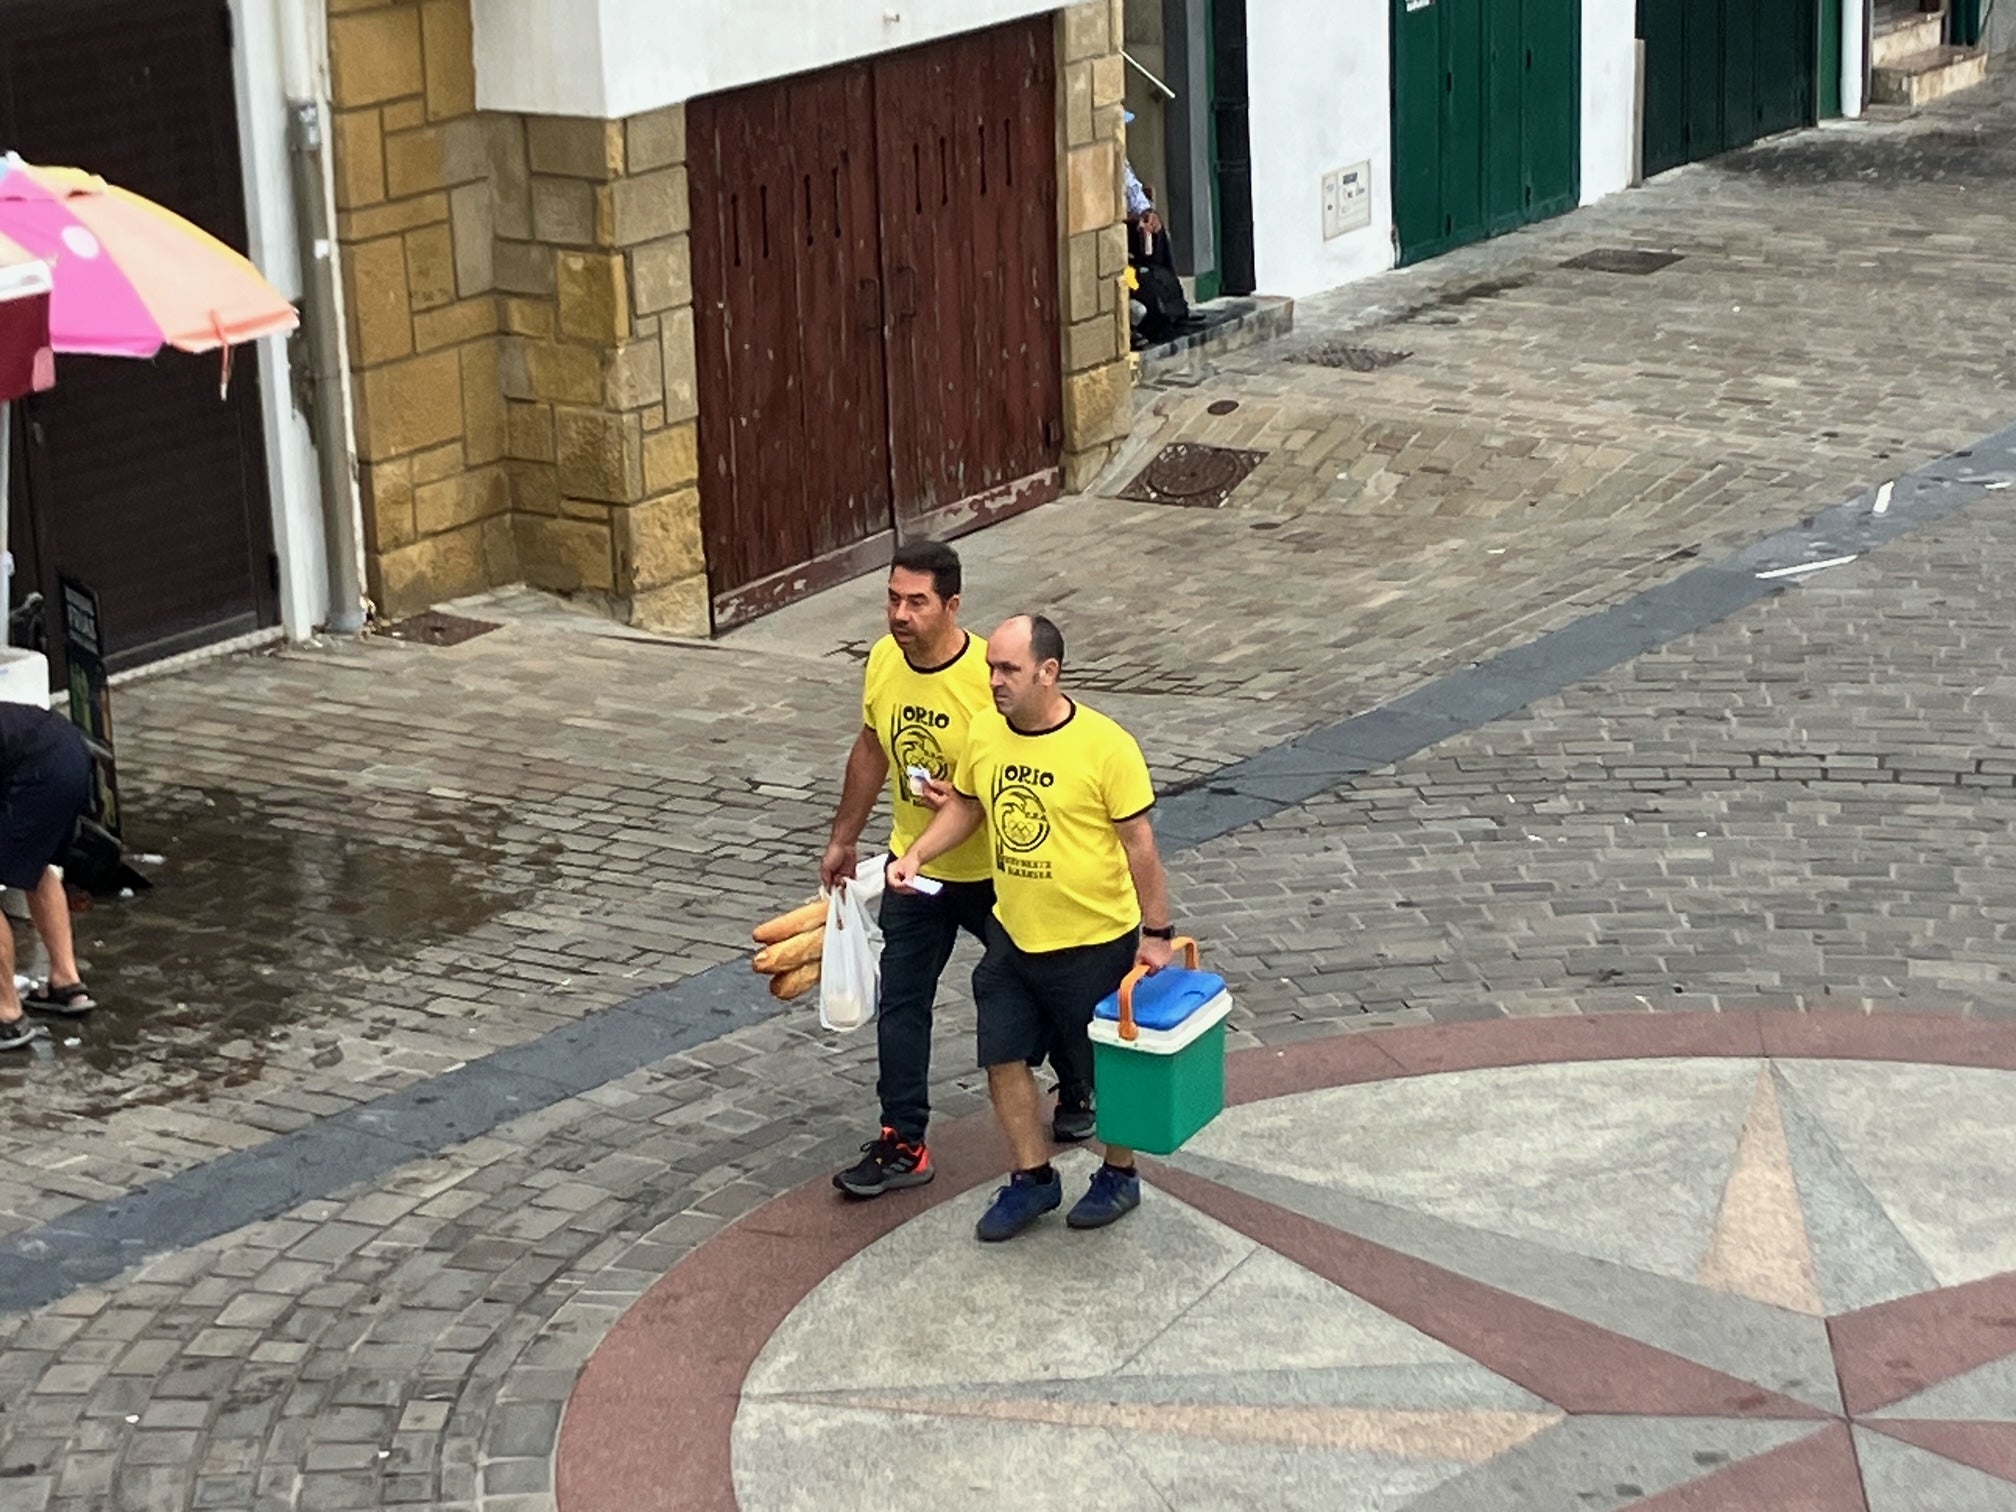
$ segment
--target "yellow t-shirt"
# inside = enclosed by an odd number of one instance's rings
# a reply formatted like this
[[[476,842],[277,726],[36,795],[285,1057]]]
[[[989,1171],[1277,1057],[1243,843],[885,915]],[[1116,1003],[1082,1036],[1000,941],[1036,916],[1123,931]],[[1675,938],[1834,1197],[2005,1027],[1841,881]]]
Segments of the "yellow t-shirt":
[[[997,714],[974,721],[954,787],[985,806],[996,890],[995,915],[1018,947],[1032,953],[1107,943],[1141,924],[1140,907],[1116,824],[1147,812],[1156,802],[1151,777],[1135,738],[1109,718],[1076,702],[1064,723],[1042,734],[1022,734]]]
[[[936,811],[912,795],[906,768],[915,765],[926,768],[934,778],[950,782],[965,748],[971,723],[978,713],[995,719],[984,640],[968,633],[963,651],[943,666],[922,670],[912,667],[894,639],[885,635],[871,649],[864,682],[863,723],[875,733],[889,761],[892,816],[891,852],[899,856],[926,830]],[[925,876],[951,882],[985,881],[991,873],[985,833],[979,833],[924,868]]]

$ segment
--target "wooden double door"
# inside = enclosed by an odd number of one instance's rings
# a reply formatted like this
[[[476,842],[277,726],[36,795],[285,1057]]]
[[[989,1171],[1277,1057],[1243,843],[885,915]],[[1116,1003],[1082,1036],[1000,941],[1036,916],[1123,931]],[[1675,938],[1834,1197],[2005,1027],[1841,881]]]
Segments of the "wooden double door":
[[[718,629],[885,562],[896,541],[917,536],[951,537],[1056,496],[1060,485],[1062,406],[1053,19],[1043,17],[876,59],[692,102],[688,110],[704,535]]]

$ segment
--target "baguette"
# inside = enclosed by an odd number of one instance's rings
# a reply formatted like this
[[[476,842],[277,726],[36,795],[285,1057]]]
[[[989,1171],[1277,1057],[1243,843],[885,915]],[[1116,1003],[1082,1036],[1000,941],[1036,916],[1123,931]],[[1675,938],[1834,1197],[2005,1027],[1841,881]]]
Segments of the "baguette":
[[[821,959],[826,931],[823,922],[817,928],[809,929],[786,940],[769,945],[755,954],[753,968],[760,973],[778,974]]]
[[[770,991],[773,996],[783,1001],[791,1001],[802,995],[819,982],[822,965],[817,960],[772,976],[770,980]]]
[[[753,941],[762,945],[780,943],[817,926],[823,925],[826,915],[826,905],[823,900],[813,899],[804,905],[760,924],[752,932]]]

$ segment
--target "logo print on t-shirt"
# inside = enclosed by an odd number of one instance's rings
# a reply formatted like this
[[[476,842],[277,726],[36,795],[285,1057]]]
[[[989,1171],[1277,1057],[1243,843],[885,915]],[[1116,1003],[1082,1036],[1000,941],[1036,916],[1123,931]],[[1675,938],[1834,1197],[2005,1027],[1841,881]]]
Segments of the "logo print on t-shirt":
[[[917,766],[925,768],[935,780],[946,781],[952,776],[952,765],[941,743],[939,733],[949,727],[950,719],[946,715],[920,706],[910,705],[892,710],[890,722],[890,744],[894,765],[899,769]],[[903,796],[910,797],[906,786]]]
[[[1040,790],[1055,783],[1052,774],[1025,766],[1013,765],[1003,767],[994,777],[990,806],[990,817],[1001,868],[1010,874],[1034,878],[1049,877],[1051,870],[1049,862],[1019,860],[1040,848],[1051,834],[1050,816]]]

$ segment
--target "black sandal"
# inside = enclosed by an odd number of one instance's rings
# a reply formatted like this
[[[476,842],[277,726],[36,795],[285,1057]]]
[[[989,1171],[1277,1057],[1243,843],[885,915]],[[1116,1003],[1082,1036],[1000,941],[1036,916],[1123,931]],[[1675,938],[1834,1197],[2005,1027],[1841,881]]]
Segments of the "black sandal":
[[[61,987],[46,982],[22,996],[23,1007],[36,1013],[69,1018],[80,1018],[91,1012],[97,1005],[81,981]]]

